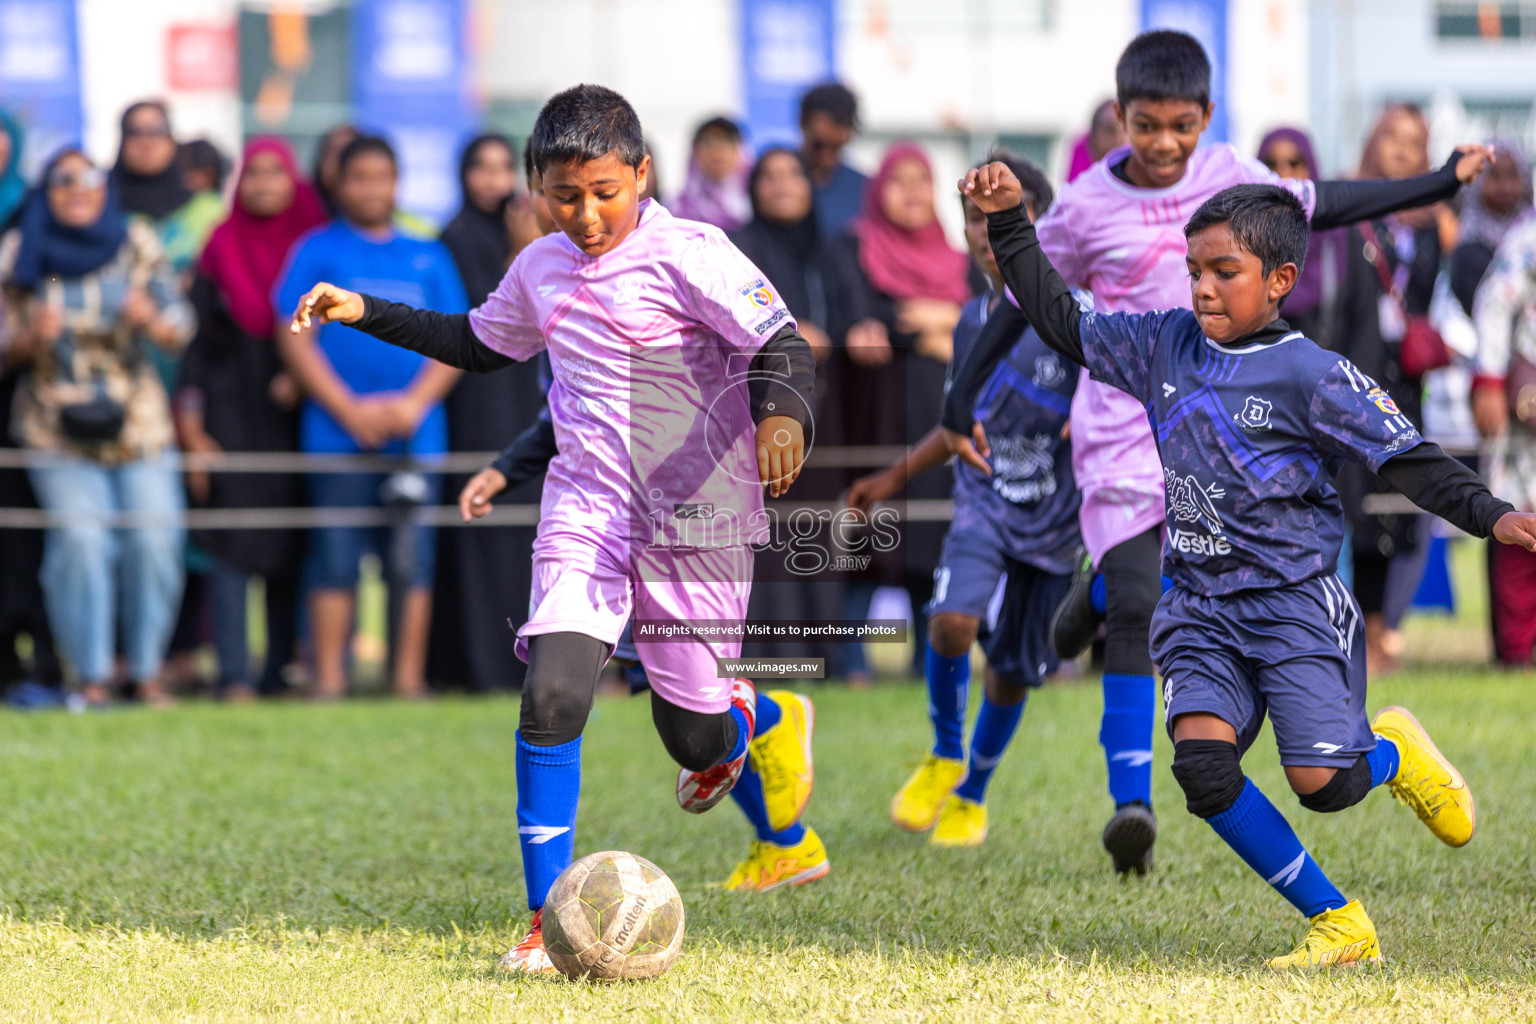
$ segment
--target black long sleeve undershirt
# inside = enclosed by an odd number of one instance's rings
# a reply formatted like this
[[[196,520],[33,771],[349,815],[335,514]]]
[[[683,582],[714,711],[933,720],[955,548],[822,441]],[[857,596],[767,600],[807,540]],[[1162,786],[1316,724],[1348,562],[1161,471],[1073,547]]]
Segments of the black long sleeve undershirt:
[[[1513,505],[1491,494],[1480,477],[1462,463],[1448,455],[1436,444],[1425,441],[1409,450],[1393,456],[1381,467],[1378,476],[1426,511],[1438,516],[1465,532],[1479,538],[1491,537],[1494,525],[1503,515],[1516,510]]]
[[[1310,225],[1315,230],[1322,230],[1382,217],[1395,211],[1420,207],[1452,198],[1461,187],[1455,169],[1461,154],[1453,153],[1444,166],[1434,172],[1403,179],[1351,180],[1319,181],[1315,183],[1316,199]]]
[[[364,315],[350,326],[395,346],[413,351],[452,367],[479,373],[493,372],[511,364],[513,360],[484,344],[476,337],[467,314],[446,314],[391,302],[363,294]],[[754,423],[773,415],[787,415],[808,427],[815,379],[815,362],[810,346],[794,327],[785,325],[763,344],[750,365],[749,392]]]
[[[489,467],[499,471],[506,479],[506,490],[514,488],[544,472],[558,452],[553,423],[546,409],[542,411],[537,420],[516,437],[492,462]]]
[[[1040,249],[1035,229],[1021,206],[987,215],[989,239],[1003,280],[1020,306],[1011,316],[1012,303],[1001,302],[986,323],[963,364],[954,373],[941,418],[943,427],[968,435],[974,422],[974,409],[977,396],[994,369],[1010,350],[1027,321],[1051,349],[1080,366],[1085,363],[1080,334],[1081,309],[1062,279]]]

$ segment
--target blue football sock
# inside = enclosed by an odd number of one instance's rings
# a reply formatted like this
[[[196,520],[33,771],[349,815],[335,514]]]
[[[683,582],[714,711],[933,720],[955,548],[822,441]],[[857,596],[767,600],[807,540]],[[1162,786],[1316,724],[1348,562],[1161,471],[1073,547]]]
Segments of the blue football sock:
[[[1107,587],[1104,576],[1100,573],[1095,575],[1091,583],[1090,594],[1091,606],[1094,612],[1101,616],[1107,614]]]
[[[929,645],[926,651],[926,673],[929,696],[929,712],[935,733],[934,755],[959,761],[964,756],[963,739],[965,713],[970,681],[969,653],[954,657],[946,657],[939,654]]]
[[[1024,711],[1026,700],[1010,705],[999,705],[984,696],[972,736],[966,777],[956,791],[960,797],[979,803],[985,802],[986,790],[993,772],[1014,734]]]
[[[758,691],[756,701],[756,719],[754,736],[762,736],[779,723],[782,716],[780,706],[772,697],[762,691]]]
[[[1103,698],[1103,715],[1099,740],[1105,751],[1110,793],[1117,807],[1137,800],[1151,806],[1151,781],[1152,741],[1156,715],[1156,698],[1155,681],[1152,676],[1107,674],[1102,678]]]
[[[1371,774],[1372,787],[1379,786],[1397,776],[1400,762],[1400,753],[1395,743],[1388,739],[1378,736],[1375,748],[1365,755]]]
[[[1249,779],[1233,806],[1207,820],[1212,828],[1256,872],[1307,917],[1344,906],[1347,901],[1307,852],[1283,816]]]
[[[761,779],[749,759],[741,775],[729,795],[751,823],[759,840],[783,846],[789,846],[800,842],[804,836],[804,827],[797,821],[784,830],[776,832],[770,828]]]
[[[573,859],[574,836],[581,777],[581,737],[559,746],[539,747],[526,744],[519,731],[516,741],[517,816],[528,902],[531,911],[542,907],[551,885]]]

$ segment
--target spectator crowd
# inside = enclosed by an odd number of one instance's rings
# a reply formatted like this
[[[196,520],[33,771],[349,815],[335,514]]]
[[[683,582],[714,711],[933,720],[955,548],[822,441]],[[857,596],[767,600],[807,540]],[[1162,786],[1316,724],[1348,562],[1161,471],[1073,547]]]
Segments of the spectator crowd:
[[[390,591],[388,683],[403,698],[448,686],[484,691],[520,684],[513,629],[526,613],[533,526],[184,527],[184,511],[385,507],[395,498],[398,476],[363,472],[213,472],[182,466],[177,453],[389,454],[427,467],[447,453],[499,450],[539,420],[547,378],[536,361],[472,378],[334,323],[291,335],[287,315],[316,281],[451,313],[483,303],[519,250],[552,229],[536,173],[510,137],[486,133],[463,147],[460,210],[439,234],[397,206],[398,165],[389,141],[345,124],[323,136],[307,173],[286,141],[253,137],[234,162],[205,140],[178,141],[167,105],[143,100],[124,111],[115,163],[102,169],[78,146],[50,153],[33,181],[22,177],[25,126],[0,110],[0,443],[23,455],[0,466],[0,508],[45,510],[48,529],[0,528],[0,685],[18,702],[72,699],[94,707],[126,696],[159,705],[200,682],[231,701],[298,691],[323,700],[346,696],[355,665],[359,568],[370,553],[382,558]],[[817,445],[913,446],[937,423],[960,309],[983,285],[977,266],[941,225],[937,204],[957,201],[916,143],[893,142],[868,177],[844,158],[859,129],[856,96],[841,84],[825,84],[802,97],[800,146],[752,150],[749,127],[719,116],[699,124],[679,190],[660,198],[674,214],[724,229],[780,292],[819,361]],[[1498,142],[1498,160],[1460,201],[1317,235],[1285,317],[1378,379],[1429,438],[1464,451],[1501,496],[1536,512],[1536,227],[1529,165],[1517,146]],[[1347,559],[1375,670],[1389,670],[1403,654],[1401,626],[1434,545],[1430,519],[1380,500],[1384,484],[1353,466],[1338,481],[1351,525]],[[915,520],[897,553],[836,581],[769,580],[754,596],[754,615],[864,619],[879,586],[906,590],[920,636],[944,523]],[[1489,572],[1494,650],[1500,664],[1529,667],[1536,642],[1536,555],[1495,544]],[[1383,109],[1358,161],[1360,177],[1406,178],[1432,167],[1427,121],[1415,107]],[[1283,177],[1322,176],[1305,129],[1271,131],[1254,156]],[[1113,103],[1102,104],[1070,151],[1069,181],[1125,143]],[[452,503],[465,477],[418,474],[415,503]],[[839,645],[829,672],[858,682],[872,673],[859,645]],[[854,466],[807,481],[811,498],[835,500],[861,470]],[[535,473],[497,500],[536,504],[541,483]],[[942,474],[912,482],[908,498],[946,498]],[[254,665],[252,636],[267,653]]]

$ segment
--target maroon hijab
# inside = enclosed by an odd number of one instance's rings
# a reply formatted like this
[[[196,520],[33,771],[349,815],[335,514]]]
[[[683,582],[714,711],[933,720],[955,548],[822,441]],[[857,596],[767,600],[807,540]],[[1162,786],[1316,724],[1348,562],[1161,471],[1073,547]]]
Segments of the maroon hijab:
[[[241,183],[254,156],[267,152],[277,156],[294,182],[294,197],[286,209],[272,217],[259,217],[246,210],[239,201],[238,186],[231,214],[211,234],[200,259],[200,270],[216,284],[236,325],[258,337],[271,339],[276,322],[271,293],[293,243],[307,231],[327,221],[319,196],[299,172],[288,144],[275,138],[256,138],[247,143],[242,157]]]
[[[967,282],[967,256],[951,247],[937,218],[922,228],[910,230],[897,226],[886,216],[881,201],[882,192],[900,161],[916,159],[932,174],[931,166],[925,153],[914,143],[896,143],[887,151],[878,171],[866,187],[861,214],[852,224],[860,243],[860,262],[872,285],[878,290],[898,300],[924,298],[964,304],[971,295]]]

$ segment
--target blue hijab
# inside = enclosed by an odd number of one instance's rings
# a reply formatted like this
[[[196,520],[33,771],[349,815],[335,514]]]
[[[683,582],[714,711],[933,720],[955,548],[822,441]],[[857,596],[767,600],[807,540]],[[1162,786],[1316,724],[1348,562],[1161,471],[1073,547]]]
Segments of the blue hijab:
[[[0,130],[10,137],[10,160],[0,174],[0,229],[5,226],[26,197],[27,186],[21,171],[21,166],[24,134],[19,122],[8,112],[0,109]]]
[[[43,169],[39,184],[27,198],[20,217],[21,243],[12,277],[14,284],[23,291],[33,291],[49,276],[72,278],[90,273],[111,262],[127,240],[127,219],[120,209],[113,189],[108,183],[106,201],[100,216],[93,224],[79,228],[63,225],[54,218],[47,201],[47,182],[57,164],[68,154],[83,154],[79,146],[68,146],[57,152]]]

